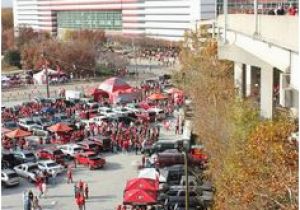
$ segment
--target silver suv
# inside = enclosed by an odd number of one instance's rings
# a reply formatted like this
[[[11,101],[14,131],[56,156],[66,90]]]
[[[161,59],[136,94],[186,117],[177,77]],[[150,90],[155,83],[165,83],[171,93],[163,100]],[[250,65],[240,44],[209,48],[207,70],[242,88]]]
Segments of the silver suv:
[[[2,184],[4,187],[15,186],[19,184],[20,182],[18,174],[14,171],[10,169],[5,169],[1,171],[1,180]]]

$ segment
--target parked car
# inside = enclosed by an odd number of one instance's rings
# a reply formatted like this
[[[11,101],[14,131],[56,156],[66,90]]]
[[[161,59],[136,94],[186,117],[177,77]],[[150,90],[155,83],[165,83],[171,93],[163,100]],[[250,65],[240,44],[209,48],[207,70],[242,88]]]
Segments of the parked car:
[[[5,170],[1,170],[1,180],[2,186],[7,187],[19,185],[20,182],[18,174],[13,170],[9,169],[3,169]]]
[[[66,156],[65,155],[62,151],[61,149],[53,148],[48,148],[46,149],[42,149],[37,151],[37,157],[40,159],[52,159],[50,160],[62,159]]]
[[[155,112],[155,119],[158,120],[164,120],[166,117],[166,115],[163,109],[157,108],[151,108],[146,111],[148,112]]]
[[[117,116],[117,114],[111,109],[113,108],[107,107],[99,107],[98,110],[99,113],[107,117]]]
[[[66,145],[62,145],[58,147],[67,157],[68,158],[74,158],[76,154],[80,153],[82,150],[81,146],[80,146],[76,144],[64,144]]]
[[[52,122],[43,117],[33,117],[33,121],[38,125],[42,127],[42,130],[46,130],[47,128],[53,124]]]
[[[82,153],[76,154],[75,159],[78,164],[80,164],[87,165],[90,169],[103,168],[104,165],[106,161],[98,155],[96,153],[92,152],[86,152]]]
[[[45,136],[49,135],[49,132],[47,130],[43,129],[43,126],[39,125],[36,125],[32,126],[32,131],[33,135],[40,136]]]
[[[4,121],[2,127],[12,130],[14,130],[18,128],[19,127],[17,123],[14,121],[6,121],[5,123]]]
[[[171,166],[177,164],[184,164],[184,154],[180,153],[158,153],[157,157],[157,161],[158,165],[160,168],[163,167]],[[187,158],[188,158],[189,165],[192,166],[197,169],[203,169],[206,167],[204,161],[200,159],[196,159],[189,154],[188,154]]]
[[[57,122],[55,123],[61,122],[65,123],[67,125],[72,125],[73,123],[71,119],[65,114],[59,113],[61,114],[55,114],[54,118],[55,118]]]
[[[86,141],[79,142],[78,144],[82,149],[83,150],[87,152],[92,152],[99,153],[100,151],[100,145],[98,144],[94,141],[84,140]]]
[[[33,163],[37,161],[37,159],[35,155],[32,151],[24,150],[17,150],[13,152],[15,159],[18,159],[16,160],[22,163],[28,163],[32,162]]]
[[[90,135],[89,140],[95,142],[98,146],[99,144],[100,149],[103,151],[111,151],[112,149],[112,141],[110,137],[111,136],[104,136],[100,135],[102,136],[91,136]]]
[[[151,154],[156,153],[162,152],[166,150],[171,149],[187,148],[189,144],[187,141],[179,140],[159,140],[152,145],[147,147],[142,148],[142,153],[147,153],[151,155]]]
[[[20,128],[21,128],[28,131],[32,131],[33,126],[37,124],[30,118],[21,118],[18,123]]]
[[[21,177],[27,178],[29,182],[35,182],[37,177],[37,175],[41,173],[41,171],[38,167],[38,164],[36,163],[25,163],[14,167],[15,172]]]
[[[2,169],[9,169],[7,168],[11,169],[17,165],[22,164],[21,160],[15,158],[14,154],[10,152],[2,151],[1,154],[2,154],[1,161],[1,165]]]
[[[165,201],[165,205],[169,207],[170,208],[174,209],[174,208],[177,203],[184,203],[186,198],[185,193],[186,193],[185,190],[182,190],[178,191],[170,191],[166,194],[168,195]],[[191,203],[197,203],[194,201],[197,201],[197,193],[194,191],[189,191],[189,198]]]
[[[53,175],[54,173],[59,174],[63,173],[65,170],[63,166],[59,164],[52,160],[46,160],[44,161],[39,161],[38,164],[38,168],[43,171],[47,171],[48,174]]]

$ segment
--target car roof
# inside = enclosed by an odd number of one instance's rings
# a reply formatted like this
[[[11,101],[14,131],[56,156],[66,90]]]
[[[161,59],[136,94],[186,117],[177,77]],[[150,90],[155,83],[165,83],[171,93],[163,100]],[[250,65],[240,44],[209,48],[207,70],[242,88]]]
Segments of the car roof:
[[[40,161],[37,163],[42,163],[46,164],[51,163],[57,163],[55,161],[51,160],[42,160],[44,161]]]
[[[91,144],[97,144],[93,141],[89,140],[85,140],[79,143],[78,144],[78,145],[82,145],[86,144],[90,145]]]
[[[97,153],[90,151],[85,152],[81,153],[81,154],[90,155],[96,154]]]
[[[28,167],[37,165],[37,163],[33,163],[29,162],[30,163],[24,163],[20,165],[27,165]]]
[[[1,171],[2,173],[11,174],[16,173],[14,170],[10,169],[2,169]]]
[[[19,153],[23,154],[26,154],[33,153],[35,152],[27,150],[23,150],[21,151],[17,151],[15,152],[21,154]]]

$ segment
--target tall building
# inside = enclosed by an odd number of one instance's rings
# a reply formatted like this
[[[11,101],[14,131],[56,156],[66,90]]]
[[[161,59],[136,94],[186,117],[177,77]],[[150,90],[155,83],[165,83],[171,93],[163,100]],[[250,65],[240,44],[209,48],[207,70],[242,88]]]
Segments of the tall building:
[[[142,34],[151,37],[163,38],[171,40],[178,40],[182,38],[185,31],[194,28],[197,23],[201,20],[214,19],[216,14],[216,0],[88,0],[14,0],[13,4],[14,14],[14,25],[16,29],[22,25],[26,25],[38,30],[45,30],[50,32],[54,35],[62,35],[66,30],[87,29],[103,29],[109,33],[120,33],[133,35],[136,34]]]

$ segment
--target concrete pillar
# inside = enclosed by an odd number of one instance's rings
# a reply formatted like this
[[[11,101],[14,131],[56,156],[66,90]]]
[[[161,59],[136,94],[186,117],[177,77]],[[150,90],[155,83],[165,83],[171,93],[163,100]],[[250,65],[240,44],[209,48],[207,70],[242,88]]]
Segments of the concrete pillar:
[[[261,69],[261,78],[260,93],[261,91],[260,98],[260,113],[262,117],[267,118],[272,118],[273,110],[273,68],[271,67],[265,67]]]
[[[239,89],[238,90],[238,95],[239,97],[243,97],[243,71],[242,67],[243,69],[243,64],[241,63],[235,62],[234,65],[234,80],[235,88]]]
[[[251,95],[252,83],[252,72],[251,65],[246,65],[246,96],[250,96]]]
[[[291,76],[288,74],[280,73],[279,88],[279,104],[284,107],[286,107],[287,104],[286,103],[285,88],[288,88],[289,87],[288,78]]]

